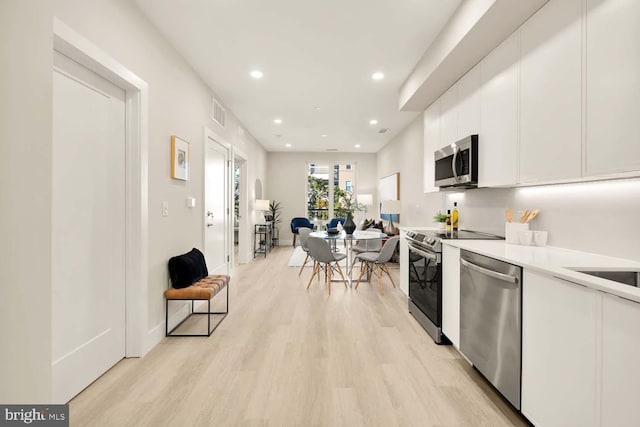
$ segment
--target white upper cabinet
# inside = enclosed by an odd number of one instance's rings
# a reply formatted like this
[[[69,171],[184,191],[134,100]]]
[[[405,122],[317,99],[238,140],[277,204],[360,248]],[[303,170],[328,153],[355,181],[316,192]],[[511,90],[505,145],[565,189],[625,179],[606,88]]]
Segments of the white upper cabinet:
[[[517,183],[518,148],[518,96],[519,80],[520,40],[519,31],[516,31],[481,62],[480,67],[481,74],[480,115],[481,131],[479,135],[479,186],[509,186]]]
[[[582,149],[582,50],[581,45],[582,0],[551,0],[521,27],[520,146],[520,183],[580,178],[582,169],[581,153]]]
[[[436,100],[433,104],[426,109],[423,116],[424,135],[423,145],[424,149],[423,156],[423,191],[426,193],[436,192],[440,190],[434,185],[435,175],[434,152],[440,148],[440,101]]]
[[[435,148],[438,149],[451,144],[458,140],[458,84],[456,83],[443,94],[440,98],[440,144]]]
[[[585,175],[592,175],[636,171],[640,170],[640,0],[587,0],[586,27],[586,150]]]
[[[481,121],[480,118],[480,93],[481,83],[480,66],[478,65],[465,74],[457,83],[457,96],[458,100],[457,121],[457,140],[473,134],[479,134]]]

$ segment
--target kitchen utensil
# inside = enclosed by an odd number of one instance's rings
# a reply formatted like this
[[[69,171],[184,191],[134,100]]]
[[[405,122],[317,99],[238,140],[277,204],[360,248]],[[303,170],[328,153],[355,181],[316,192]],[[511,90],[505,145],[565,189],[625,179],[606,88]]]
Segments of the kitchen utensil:
[[[539,209],[533,209],[535,210],[531,211],[525,220],[526,223],[528,223],[536,217],[539,213]]]
[[[514,210],[511,208],[510,208],[506,210],[506,219],[508,223],[511,223],[513,219],[514,214]]]
[[[517,222],[521,223],[525,223],[525,219],[526,219],[530,212],[530,210],[524,210],[519,218]]]

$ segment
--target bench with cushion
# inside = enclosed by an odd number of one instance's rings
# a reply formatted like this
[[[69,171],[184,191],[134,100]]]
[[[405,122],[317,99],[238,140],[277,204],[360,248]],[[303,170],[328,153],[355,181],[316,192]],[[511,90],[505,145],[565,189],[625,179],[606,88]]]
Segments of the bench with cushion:
[[[204,254],[194,247],[190,252],[169,259],[169,274],[172,286],[164,292],[166,317],[165,318],[165,336],[209,336],[220,324],[228,314],[229,300],[229,289],[230,277],[226,275],[208,275]],[[191,300],[191,313],[169,332],[169,301],[175,300]],[[207,315],[207,332],[203,334],[173,334],[171,333],[194,314],[199,315]],[[211,312],[211,299],[226,287],[226,307],[224,312]],[[194,305],[195,300],[207,301],[207,312],[196,312]],[[211,330],[211,314],[224,314],[218,322]]]

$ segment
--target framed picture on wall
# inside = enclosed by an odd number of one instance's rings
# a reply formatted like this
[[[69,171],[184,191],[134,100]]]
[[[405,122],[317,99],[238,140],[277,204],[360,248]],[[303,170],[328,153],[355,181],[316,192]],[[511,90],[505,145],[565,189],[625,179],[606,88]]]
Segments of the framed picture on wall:
[[[189,143],[174,135],[171,138],[171,177],[175,179],[185,180],[189,180]]]
[[[400,188],[399,177],[399,173],[394,173],[394,174],[384,177],[379,180],[378,194],[378,198],[380,205],[380,213],[382,210],[382,202],[389,200],[400,200],[400,196],[399,192]],[[383,220],[391,220],[396,223],[400,221],[399,213],[397,214],[391,214],[381,213],[379,217]]]

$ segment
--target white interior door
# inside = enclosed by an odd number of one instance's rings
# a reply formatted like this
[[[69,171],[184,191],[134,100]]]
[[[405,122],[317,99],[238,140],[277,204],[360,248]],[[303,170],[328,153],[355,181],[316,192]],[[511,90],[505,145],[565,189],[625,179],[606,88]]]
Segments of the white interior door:
[[[205,254],[209,274],[229,274],[230,248],[229,240],[230,221],[229,162],[230,157],[228,148],[208,136],[206,142],[205,181]]]
[[[58,403],[67,402],[89,384],[125,356],[125,94],[123,90],[66,57],[56,52],[54,56],[53,91],[52,186],[52,253],[53,263],[52,336],[53,402]]]

